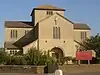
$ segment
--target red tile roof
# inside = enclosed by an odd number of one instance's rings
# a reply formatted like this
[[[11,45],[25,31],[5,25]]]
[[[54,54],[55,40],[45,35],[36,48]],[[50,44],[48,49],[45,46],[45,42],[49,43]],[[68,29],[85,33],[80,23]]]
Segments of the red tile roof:
[[[41,5],[35,8],[40,9],[46,9],[57,10],[61,10],[65,11],[65,9],[56,7],[57,6],[47,5]]]
[[[4,48],[19,48],[14,45],[12,44],[15,42],[5,42],[4,44]]]
[[[5,24],[5,28],[33,28],[32,23],[32,22],[19,21],[6,21]],[[91,29],[87,24],[79,23],[74,23],[72,22],[74,26],[74,29],[87,30],[91,30]],[[66,18],[65,19],[67,20],[71,22],[71,21]]]
[[[31,17],[34,12],[34,10],[50,10],[61,11],[65,11],[65,9],[56,7],[57,6],[47,5],[41,5],[35,8],[33,8],[31,15]]]
[[[79,23],[74,23],[74,29],[78,29],[87,30],[91,30],[91,29],[87,24]]]
[[[5,21],[5,28],[32,28],[33,26],[32,27],[32,22],[19,21]]]

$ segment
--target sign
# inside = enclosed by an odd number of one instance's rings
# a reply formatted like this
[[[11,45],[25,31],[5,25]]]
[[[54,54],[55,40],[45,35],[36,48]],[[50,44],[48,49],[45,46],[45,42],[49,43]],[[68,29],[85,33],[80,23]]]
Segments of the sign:
[[[92,60],[92,51],[76,51],[76,60]]]

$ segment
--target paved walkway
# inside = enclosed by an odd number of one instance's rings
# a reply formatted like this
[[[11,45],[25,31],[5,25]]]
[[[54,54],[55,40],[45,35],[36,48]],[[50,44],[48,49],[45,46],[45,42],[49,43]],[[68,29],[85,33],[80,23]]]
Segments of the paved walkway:
[[[64,75],[100,75],[100,72],[86,72],[84,73],[64,73]],[[55,75],[53,74],[33,74],[21,73],[0,73],[0,75]]]
[[[100,75],[100,72],[86,72],[84,73],[66,73],[63,75]]]

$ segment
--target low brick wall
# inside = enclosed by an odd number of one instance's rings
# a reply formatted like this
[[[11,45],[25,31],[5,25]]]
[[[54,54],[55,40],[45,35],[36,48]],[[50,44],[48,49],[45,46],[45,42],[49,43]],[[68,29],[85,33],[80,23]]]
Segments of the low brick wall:
[[[44,73],[44,66],[32,66],[18,65],[2,65],[4,66],[0,66],[0,73]]]
[[[39,74],[43,74],[44,72],[44,70],[45,66],[36,66],[22,65],[0,65],[0,73],[30,73]],[[100,72],[100,65],[99,64],[95,65],[97,64],[92,64],[90,65],[67,65],[59,66],[60,69],[64,72],[70,73],[74,73],[87,72]],[[50,70],[49,68],[48,70]],[[51,69],[52,69],[52,68],[51,67]]]
[[[100,72],[100,65],[98,64],[93,64],[89,65],[67,65],[59,66],[60,69],[64,72],[74,73],[81,72]]]

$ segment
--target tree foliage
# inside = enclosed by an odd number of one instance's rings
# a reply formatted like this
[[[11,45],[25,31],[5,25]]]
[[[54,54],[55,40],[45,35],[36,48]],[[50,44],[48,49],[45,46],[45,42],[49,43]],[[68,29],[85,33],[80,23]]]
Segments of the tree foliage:
[[[0,51],[0,64],[9,65],[37,65],[35,66],[44,65],[51,65],[49,64],[53,65],[56,64],[63,65],[64,63],[69,61],[70,59],[71,61],[71,57],[65,57],[67,58],[63,57],[60,57],[59,60],[57,58],[50,56],[50,51],[49,50],[44,52],[40,51],[41,50],[37,50],[34,48],[30,48],[27,53],[22,55],[18,54],[13,55],[7,54],[4,50]]]
[[[7,54],[4,50],[0,50],[0,64],[5,64],[7,59]]]
[[[32,65],[37,65],[39,61],[41,56],[42,56],[42,52],[38,50],[35,49],[35,48],[31,48],[29,49],[27,54],[25,54],[25,58],[27,62],[27,64]]]
[[[7,65],[38,65],[36,66],[41,65],[45,65],[52,64],[56,64],[56,60],[52,57],[50,55],[48,50],[46,53],[39,51],[41,50],[37,50],[34,48],[30,48],[26,54],[20,55],[19,53],[14,55],[7,54],[4,50],[1,50],[0,53],[0,64]]]
[[[97,35],[93,36],[92,36],[89,38],[88,38],[81,43],[82,44],[80,48],[82,50],[94,50],[96,53],[97,57],[100,57],[100,37],[98,33]]]
[[[5,65],[26,65],[26,61],[23,56],[9,56],[11,55],[7,56],[6,62]]]
[[[50,56],[49,51],[48,52],[44,54],[44,53],[40,51],[35,49],[36,48],[30,48],[30,49],[26,55],[25,58],[27,62],[28,65],[42,65],[55,64],[55,60]]]

